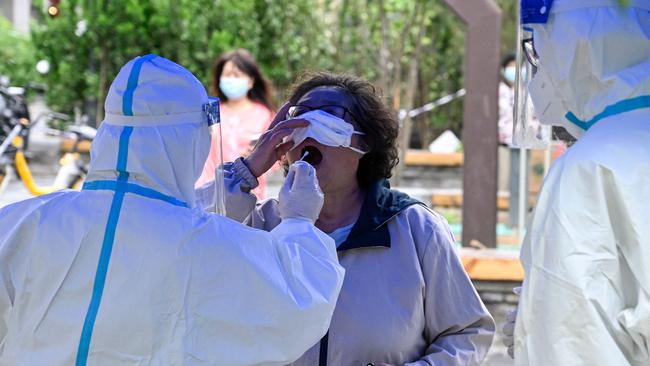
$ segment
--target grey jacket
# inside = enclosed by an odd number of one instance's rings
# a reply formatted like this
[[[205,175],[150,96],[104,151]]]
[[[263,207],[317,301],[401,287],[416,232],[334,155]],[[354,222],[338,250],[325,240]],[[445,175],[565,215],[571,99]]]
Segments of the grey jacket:
[[[379,181],[368,191],[359,218],[346,240],[338,248],[339,262],[346,270],[344,282],[331,323],[329,333],[292,365],[299,366],[364,366],[371,362],[418,366],[465,365],[479,365],[484,358],[492,342],[495,324],[476,292],[457,255],[453,237],[445,219],[405,194],[389,189],[387,181]],[[240,161],[226,165],[227,215],[258,229],[270,230],[280,223],[277,200],[271,198],[257,205],[255,196],[244,192],[255,185],[255,179]],[[210,202],[210,194],[203,194],[203,202]]]

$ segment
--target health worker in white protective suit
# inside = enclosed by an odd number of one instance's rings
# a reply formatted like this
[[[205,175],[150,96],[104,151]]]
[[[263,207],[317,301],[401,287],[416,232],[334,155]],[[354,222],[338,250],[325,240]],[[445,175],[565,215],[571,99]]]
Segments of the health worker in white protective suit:
[[[0,365],[282,365],[294,361],[326,333],[345,271],[339,265],[333,240],[313,226],[323,201],[312,167],[294,164],[280,197],[283,222],[271,232],[256,231],[220,215],[208,214],[195,207],[194,184],[201,172],[211,144],[207,114],[214,112],[203,86],[189,71],[162,57],[150,55],[134,59],[123,67],[110,88],[106,102],[106,116],[93,143],[90,170],[82,192],[64,191],[14,204],[0,210]]]
[[[554,164],[545,180],[520,254],[525,273],[514,334],[514,357],[517,365],[650,365],[650,1],[628,1],[622,6],[619,1],[549,0],[521,1],[523,45],[535,75],[527,86],[540,122],[564,127],[579,140]]]

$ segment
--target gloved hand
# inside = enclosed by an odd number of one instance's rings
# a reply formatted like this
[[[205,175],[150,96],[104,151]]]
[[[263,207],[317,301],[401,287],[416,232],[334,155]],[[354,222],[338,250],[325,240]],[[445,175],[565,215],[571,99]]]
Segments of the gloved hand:
[[[259,177],[271,168],[285,153],[291,149],[293,145],[293,140],[282,142],[283,139],[288,136],[297,128],[305,127],[309,125],[308,121],[300,119],[293,119],[285,120],[287,111],[292,105],[286,102],[277,113],[268,130],[260,136],[251,153],[245,159],[245,163],[255,177]]]
[[[506,323],[502,326],[503,340],[503,344],[506,346],[508,355],[514,359],[514,333],[516,322],[518,307],[513,308],[506,313]],[[521,293],[521,287],[515,287],[513,290],[514,293],[518,295]]]
[[[304,161],[297,161],[290,166],[288,174],[282,187],[279,194],[279,211],[282,219],[293,218],[305,219],[314,223],[318,217],[322,208],[324,200],[324,196],[319,186],[315,170],[311,165]]]

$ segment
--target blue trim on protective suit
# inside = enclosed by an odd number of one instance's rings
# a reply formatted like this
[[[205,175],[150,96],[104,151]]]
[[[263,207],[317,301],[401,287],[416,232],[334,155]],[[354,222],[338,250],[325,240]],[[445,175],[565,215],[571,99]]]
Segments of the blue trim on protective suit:
[[[126,182],[128,180],[129,174],[126,169],[128,158],[128,146],[133,127],[125,127],[122,132],[119,143],[118,156],[116,170],[119,172],[118,181],[122,181]]]
[[[150,54],[136,59],[133,65],[127,82],[127,87],[124,93],[123,100],[123,115],[128,116],[133,116],[133,97],[135,90],[137,86],[141,68],[143,63],[158,56],[154,54]]]
[[[186,203],[171,196],[168,196],[152,189],[131,183],[124,183],[126,193],[129,193],[144,197],[166,202],[176,206],[188,208],[189,207]],[[88,182],[83,185],[83,190],[104,190],[117,191],[118,183],[117,181],[107,180],[101,180],[99,181]]]
[[[120,136],[117,169],[120,173],[116,185],[115,194],[112,201],[109,213],[95,277],[92,294],[83,326],[76,359],[76,366],[85,366],[87,362],[90,344],[95,322],[101,301],[102,297],[112,250],[115,238],[116,230],[124,197],[126,190],[128,175],[126,171],[126,165],[128,157],[128,146],[130,137],[133,127],[124,127]]]
[[[639,109],[646,108],[650,108],[650,95],[647,95],[620,101],[614,104],[607,106],[603,111],[587,121],[582,121],[570,111],[565,116],[565,118],[582,129],[587,130],[597,123],[599,121],[604,118]]]

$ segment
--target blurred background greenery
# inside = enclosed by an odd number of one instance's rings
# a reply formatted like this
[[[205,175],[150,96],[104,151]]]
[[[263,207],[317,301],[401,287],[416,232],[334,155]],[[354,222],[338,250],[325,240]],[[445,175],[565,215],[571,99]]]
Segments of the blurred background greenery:
[[[276,102],[281,103],[294,79],[303,71],[324,69],[358,74],[372,81],[383,91],[388,103],[396,110],[409,110],[463,88],[464,25],[441,0],[249,0],[227,1],[203,0],[61,0],[57,17],[48,16],[45,9],[36,9],[39,15],[32,21],[31,36],[15,33],[8,22],[0,17],[0,74],[11,76],[14,85],[40,80],[48,85],[47,102],[52,109],[66,113],[85,113],[101,120],[104,97],[113,78],[125,62],[137,55],[155,53],[173,60],[189,69],[209,88],[210,69],[218,54],[236,48],[246,48],[254,54],[276,89]],[[424,147],[443,131],[449,129],[460,135],[462,127],[463,103],[461,98],[439,108],[434,112],[414,117],[412,147]],[[515,43],[515,0],[497,0],[503,12],[502,55],[512,51]],[[34,65],[41,59],[49,60],[51,68],[46,76],[37,75]]]

